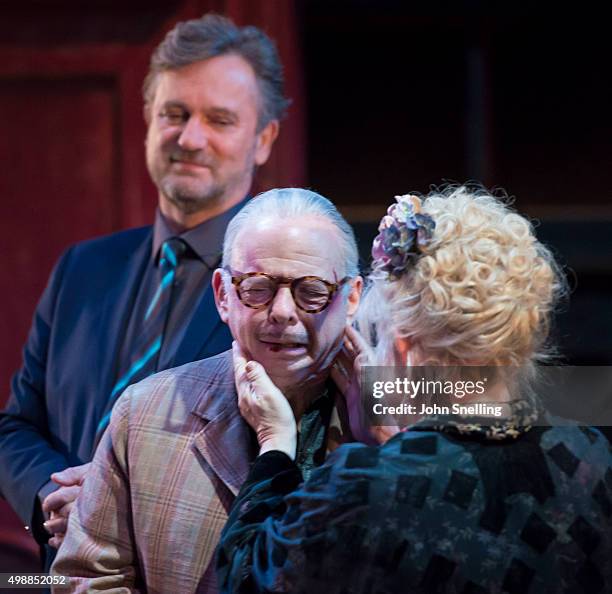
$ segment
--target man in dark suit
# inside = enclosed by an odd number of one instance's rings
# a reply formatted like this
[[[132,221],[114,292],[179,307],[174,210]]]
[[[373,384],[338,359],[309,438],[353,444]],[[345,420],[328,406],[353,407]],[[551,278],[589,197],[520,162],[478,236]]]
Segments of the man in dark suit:
[[[123,389],[152,373],[219,353],[229,347],[232,338],[215,310],[211,284],[212,272],[219,262],[226,223],[245,205],[255,168],[267,161],[285,108],[282,70],[274,44],[256,27],[239,28],[225,18],[211,15],[177,25],[154,52],[144,87],[145,115],[148,125],[146,144],[147,167],[160,195],[154,225],[80,243],[68,249],[56,265],[37,308],[24,353],[23,365],[13,378],[10,400],[0,416],[0,483],[3,494],[40,543],[56,547],[61,544],[72,505],[79,492],[96,444],[107,426],[111,408]]]

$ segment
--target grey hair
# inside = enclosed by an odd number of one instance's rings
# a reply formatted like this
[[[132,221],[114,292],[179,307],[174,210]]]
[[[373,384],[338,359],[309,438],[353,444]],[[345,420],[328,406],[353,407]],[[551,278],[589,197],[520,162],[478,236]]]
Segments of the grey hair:
[[[166,36],[152,55],[149,70],[143,85],[143,94],[147,113],[152,104],[159,73],[169,70],[173,70],[218,56],[232,54],[240,56],[253,68],[260,92],[258,126],[260,132],[271,120],[281,120],[290,102],[284,96],[284,79],[282,65],[274,42],[255,26],[238,27],[228,18],[213,14],[207,14],[200,18],[178,23]]]
[[[317,216],[327,220],[336,227],[339,233],[339,248],[345,267],[345,274],[350,277],[356,277],[359,273],[358,258],[358,251],[354,233],[352,228],[339,212],[331,201],[317,193],[306,189],[296,188],[271,189],[260,194],[250,201],[230,222],[225,233],[223,249],[222,266],[228,266],[231,261],[237,237],[246,226],[252,226],[254,221],[269,217],[279,220],[291,219],[306,216]]]

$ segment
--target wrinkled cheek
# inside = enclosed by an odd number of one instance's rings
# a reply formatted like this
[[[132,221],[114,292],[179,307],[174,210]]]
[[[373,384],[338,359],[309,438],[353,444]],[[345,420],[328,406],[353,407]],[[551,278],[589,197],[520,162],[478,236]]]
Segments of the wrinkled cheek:
[[[256,325],[249,317],[237,316],[233,316],[230,316],[229,323],[230,330],[234,339],[238,341],[242,348],[251,354],[253,350],[257,345],[256,332]],[[230,305],[230,309],[236,312],[238,307],[245,307],[240,304],[237,305],[234,303]]]

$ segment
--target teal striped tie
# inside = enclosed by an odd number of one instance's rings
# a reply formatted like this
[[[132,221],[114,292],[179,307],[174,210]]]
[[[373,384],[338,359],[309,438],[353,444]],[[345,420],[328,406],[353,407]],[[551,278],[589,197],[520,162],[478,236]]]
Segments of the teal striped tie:
[[[111,392],[105,413],[97,427],[95,443],[96,445],[109,422],[113,405],[125,388],[145,378],[156,371],[171,303],[172,290],[178,264],[187,247],[181,239],[175,237],[167,240],[162,245],[159,264],[159,284],[147,308],[142,325],[128,365],[123,369]]]

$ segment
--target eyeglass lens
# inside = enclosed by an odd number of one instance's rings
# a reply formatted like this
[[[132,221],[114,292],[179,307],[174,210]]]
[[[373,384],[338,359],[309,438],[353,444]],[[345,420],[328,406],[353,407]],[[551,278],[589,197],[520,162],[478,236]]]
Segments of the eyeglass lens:
[[[321,308],[326,304],[329,298],[329,293],[328,288],[322,280],[312,279],[302,279],[294,284],[293,289],[293,296],[297,305],[307,311]],[[273,299],[278,284],[271,279],[264,276],[254,276],[243,279],[239,287],[242,298],[248,305],[256,307],[265,305]]]

